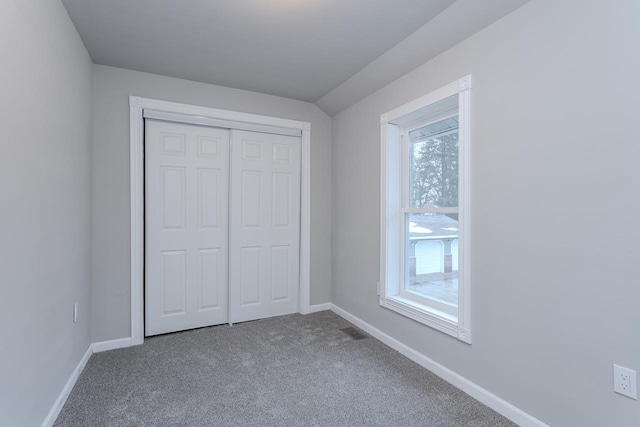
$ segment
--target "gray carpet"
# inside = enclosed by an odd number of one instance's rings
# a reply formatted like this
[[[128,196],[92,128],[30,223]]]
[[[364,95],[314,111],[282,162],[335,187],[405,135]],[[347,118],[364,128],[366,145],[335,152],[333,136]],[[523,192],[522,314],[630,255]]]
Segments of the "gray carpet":
[[[373,338],[355,339],[339,330],[352,325],[332,313],[327,311],[304,316],[297,314],[235,325],[205,328],[146,339],[144,345],[96,354],[91,357],[54,426],[368,426],[510,426],[514,424],[474,399]]]

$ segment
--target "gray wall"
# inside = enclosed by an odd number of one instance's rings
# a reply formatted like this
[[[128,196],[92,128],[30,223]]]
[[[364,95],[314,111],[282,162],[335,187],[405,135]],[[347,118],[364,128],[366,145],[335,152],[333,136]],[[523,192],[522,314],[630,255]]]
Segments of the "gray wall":
[[[89,344],[91,196],[91,104],[92,65],[89,57],[61,2],[46,0],[2,0],[0,4],[0,51],[2,55],[0,70],[0,118],[2,125],[0,165],[0,343],[0,404],[1,424],[8,426],[36,426],[42,423]],[[74,324],[72,320],[73,302],[79,302],[79,321]]]
[[[640,369],[640,269],[639,182],[638,77],[640,73],[640,3],[636,0],[595,1],[563,0],[533,0],[498,22],[333,117],[332,302],[507,401],[554,426],[640,426],[640,403],[612,392],[612,363]],[[473,342],[470,346],[379,306],[376,293],[379,259],[379,115],[470,73],[474,75],[472,267],[473,283]]]
[[[110,67],[94,65],[94,74],[93,224],[93,265],[92,338],[93,342],[130,337],[130,273],[129,156],[129,113],[128,96],[132,95],[223,109],[266,115],[311,122],[311,304],[329,303],[331,271],[330,255],[331,165],[331,129],[330,118],[313,104],[245,91]]]

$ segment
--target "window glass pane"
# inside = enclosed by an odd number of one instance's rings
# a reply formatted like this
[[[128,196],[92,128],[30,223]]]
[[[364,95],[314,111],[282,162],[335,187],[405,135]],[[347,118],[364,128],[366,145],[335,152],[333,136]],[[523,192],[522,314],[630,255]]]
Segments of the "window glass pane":
[[[454,116],[409,132],[409,207],[414,208],[439,207],[454,207],[458,205],[458,116]]]
[[[406,214],[405,219],[405,272],[406,270],[404,290],[457,307],[458,303],[458,214],[435,214],[429,213],[427,214]]]

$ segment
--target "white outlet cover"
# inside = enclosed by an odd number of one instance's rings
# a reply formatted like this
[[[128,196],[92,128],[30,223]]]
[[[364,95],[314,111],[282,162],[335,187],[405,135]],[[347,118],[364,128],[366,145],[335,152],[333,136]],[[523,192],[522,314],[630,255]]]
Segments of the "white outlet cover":
[[[631,398],[637,400],[637,375],[635,370],[629,369],[615,364],[613,365],[614,377],[614,390],[615,392]]]

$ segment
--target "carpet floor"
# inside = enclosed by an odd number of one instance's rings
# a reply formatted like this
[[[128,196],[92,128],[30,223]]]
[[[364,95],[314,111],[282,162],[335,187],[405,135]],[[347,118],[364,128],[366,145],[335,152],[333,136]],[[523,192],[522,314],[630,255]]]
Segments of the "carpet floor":
[[[304,316],[297,314],[228,326],[216,326],[149,338],[140,346],[94,354],[82,373],[54,426],[386,426],[514,426],[510,421],[372,337],[355,339],[341,330],[352,325],[333,313],[326,311]]]

